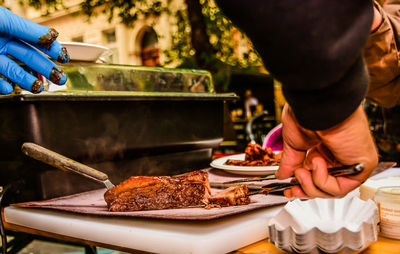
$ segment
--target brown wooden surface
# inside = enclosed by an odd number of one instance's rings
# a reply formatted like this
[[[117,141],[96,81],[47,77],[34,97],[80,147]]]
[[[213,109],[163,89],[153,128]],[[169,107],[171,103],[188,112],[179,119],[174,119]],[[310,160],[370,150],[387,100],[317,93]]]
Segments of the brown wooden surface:
[[[122,251],[132,253],[148,253],[145,252],[129,249],[122,246],[117,246],[111,245],[104,243],[95,242],[71,237],[52,233],[34,229],[29,228],[7,223],[2,217],[6,229],[21,232],[42,236],[49,237],[65,241],[84,244]],[[400,253],[400,240],[396,240],[382,237],[379,237],[377,242],[370,245],[367,249],[362,252],[362,254],[396,254]],[[257,242],[233,252],[230,254],[282,254],[287,252],[281,250],[277,248],[271,243],[266,239],[261,241]]]
[[[396,254],[400,253],[400,240],[396,240],[382,237],[379,237],[377,242],[372,243],[368,248],[361,252],[363,254]],[[240,249],[231,253],[232,254],[282,254],[287,253],[277,248],[271,243],[266,239],[261,241],[260,241],[246,247]]]
[[[101,247],[122,251],[132,253],[146,253],[148,252],[139,251],[125,248],[122,246],[115,246],[103,243],[89,241],[85,240],[57,234],[52,233],[29,228],[11,224],[7,223],[4,218],[4,208],[0,208],[3,210],[1,214],[6,229],[11,230],[42,236],[49,237],[61,240]],[[362,254],[396,254],[400,253],[400,240],[391,239],[383,237],[379,237],[377,242],[372,243],[369,247],[362,252]],[[266,239],[247,246],[235,251],[231,252],[231,254],[282,254],[287,252],[281,250],[277,248],[271,243]],[[378,173],[383,171],[387,169],[388,165],[381,165],[383,170],[378,170]],[[388,166],[393,166],[396,164]]]

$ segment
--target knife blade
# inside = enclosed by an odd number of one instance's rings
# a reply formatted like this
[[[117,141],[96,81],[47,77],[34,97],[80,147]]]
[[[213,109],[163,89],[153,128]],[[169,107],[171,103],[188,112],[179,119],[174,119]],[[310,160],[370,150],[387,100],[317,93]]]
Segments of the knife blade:
[[[234,187],[243,185],[243,182],[242,184],[238,183],[230,183],[214,182],[210,182],[210,187],[214,188],[223,189],[231,187]],[[250,184],[246,184],[249,189],[252,190],[261,190],[263,186],[263,185]]]
[[[270,193],[276,191],[281,191],[286,188],[291,187],[295,185],[299,185],[299,184],[296,178],[292,178],[291,182],[277,182],[265,185],[246,184],[250,190],[254,190],[248,195],[261,194],[265,194]],[[328,168],[328,173],[333,176],[339,176],[352,175],[357,174],[364,170],[364,163],[359,163],[357,164],[342,166],[338,167]],[[210,182],[210,186],[214,188],[228,188],[234,186],[238,186],[244,184],[248,182],[266,180],[276,179],[274,175],[272,175],[265,177],[255,177],[224,182],[220,183],[216,182]]]
[[[341,167],[336,167],[328,168],[328,173],[334,176],[347,175],[354,174],[362,171],[364,166],[361,162],[357,164],[340,166]],[[251,182],[268,180],[272,180],[276,179],[275,174],[270,174],[272,175],[255,177],[240,179],[229,181],[223,182],[226,184],[240,183],[247,182]]]

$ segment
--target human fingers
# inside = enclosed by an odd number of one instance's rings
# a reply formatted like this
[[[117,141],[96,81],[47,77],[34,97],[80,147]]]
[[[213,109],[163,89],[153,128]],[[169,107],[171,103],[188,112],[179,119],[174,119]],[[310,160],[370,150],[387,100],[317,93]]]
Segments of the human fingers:
[[[330,167],[333,165],[328,162],[324,156],[318,156],[319,153],[316,151],[314,151],[309,153],[312,163],[312,176],[313,182],[318,189],[333,196],[342,197],[362,183],[358,180],[345,177],[335,177],[329,174],[328,170],[328,166]],[[307,194],[312,195],[312,194],[307,192]]]
[[[9,94],[13,92],[13,88],[12,85],[5,81],[4,79],[0,78],[0,94]]]
[[[370,131],[368,121],[361,105],[360,105],[353,114],[348,117],[345,121],[329,129],[316,132],[324,144],[329,150],[337,161],[344,165],[350,165],[359,163],[363,163],[365,168],[362,172],[356,175],[345,177],[348,179],[352,179],[361,182],[368,178],[372,171],[376,166],[378,162],[378,155],[376,147]],[[347,184],[353,184],[352,182]]]
[[[299,169],[295,171],[295,176],[297,180],[300,184],[302,189],[307,196],[313,198],[317,197],[324,198],[331,198],[334,196],[330,194],[325,192],[317,186],[315,185],[314,181],[315,179],[312,172],[310,170],[304,169]]]
[[[300,198],[310,198],[304,192],[300,186],[293,186],[293,187],[285,189],[284,192],[285,197],[289,198],[290,199],[295,197]]]
[[[329,152],[325,149],[320,149],[324,146],[321,144],[308,150],[306,158],[304,162],[304,169],[298,169],[299,172],[295,172],[296,180],[304,185],[300,186],[295,186],[289,189],[285,190],[284,194],[286,197],[291,198],[295,197],[302,198],[321,197],[325,196],[325,193],[321,193],[317,186],[313,186],[314,182],[313,168],[315,168],[314,163],[315,165],[316,158],[322,159],[321,163],[325,160],[325,164],[331,166],[333,165],[331,157]],[[310,172],[312,172],[311,175],[312,179],[310,181]],[[303,186],[306,191],[302,190]],[[305,172],[301,172],[302,170],[306,170]]]
[[[0,7],[0,33],[7,34],[13,37],[21,39],[28,42],[35,43],[44,47],[50,48],[51,44],[55,41],[58,36],[58,32],[54,29],[43,26],[23,18],[15,14],[3,7]]]
[[[53,59],[56,60],[61,63],[65,63],[69,62],[70,58],[69,53],[68,53],[66,48],[61,45],[58,41],[54,41],[49,48],[46,47],[38,44],[36,43],[32,43],[33,47],[34,46],[44,53],[49,56]]]
[[[42,82],[28,73],[21,67],[5,55],[0,55],[0,73],[5,77],[11,81],[19,85],[20,87],[33,93],[39,93],[44,90],[44,86]]]
[[[306,194],[311,197],[342,197],[362,183],[359,180],[351,179],[347,177],[335,177],[329,174],[328,167],[339,166],[328,157],[323,153],[326,153],[325,149],[320,149],[324,146],[319,146],[319,149],[314,148],[309,150],[305,164],[307,168],[311,169],[311,176],[313,185],[310,185],[309,174],[304,174],[300,171],[295,174],[299,182],[304,183],[302,186],[303,189]]]
[[[316,157],[322,157],[325,161],[327,165],[327,167],[337,167],[342,166],[342,164],[336,160],[331,151],[322,143],[321,143],[316,146],[309,149],[307,153],[307,157],[305,163],[306,167],[312,169],[314,168],[313,163],[313,159]]]
[[[295,149],[285,142],[283,144],[282,156],[279,168],[275,174],[277,179],[285,179],[290,177],[293,176],[295,170],[303,166],[304,159],[306,158],[306,151],[302,150],[297,150]]]
[[[292,176],[294,171],[298,168],[302,167],[304,160],[306,157],[306,152],[310,147],[310,143],[309,141],[313,139],[309,137],[311,135],[305,135],[300,125],[298,124],[293,112],[287,103],[284,107],[282,114],[282,135],[283,143],[282,156],[279,169],[276,173],[276,177],[279,179],[284,179]]]
[[[6,47],[6,52],[10,55],[14,57],[45,77],[55,84],[61,85],[66,83],[67,79],[66,75],[59,67],[46,57],[34,48],[28,44],[22,41],[10,40]]]

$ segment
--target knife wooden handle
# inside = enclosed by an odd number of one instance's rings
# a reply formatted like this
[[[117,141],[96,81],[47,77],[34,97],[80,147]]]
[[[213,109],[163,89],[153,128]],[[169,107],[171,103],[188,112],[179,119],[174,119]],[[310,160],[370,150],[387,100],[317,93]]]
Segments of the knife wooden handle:
[[[62,170],[74,172],[96,181],[101,182],[108,180],[108,176],[104,173],[85,165],[45,148],[39,145],[32,143],[24,143],[22,146],[22,150],[24,154],[37,160]]]

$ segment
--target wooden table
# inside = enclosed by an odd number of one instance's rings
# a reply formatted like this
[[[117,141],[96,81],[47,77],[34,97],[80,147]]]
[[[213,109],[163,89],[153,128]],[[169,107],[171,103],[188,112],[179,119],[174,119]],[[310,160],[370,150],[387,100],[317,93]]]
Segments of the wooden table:
[[[396,254],[400,253],[400,240],[396,240],[383,237],[379,237],[377,242],[375,242],[362,252],[362,254]],[[240,249],[232,253],[239,254],[282,254],[286,253],[286,252],[277,248],[271,243],[266,239]]]
[[[43,236],[65,241],[102,247],[132,253],[145,253],[145,252],[123,248],[119,246],[114,246],[102,243],[88,241],[84,240],[50,233],[42,231],[19,226],[6,223],[4,223],[7,230],[14,230],[19,232],[23,232],[35,235]],[[377,242],[375,242],[362,252],[364,254],[396,254],[400,253],[400,240],[396,240],[383,237],[379,237]],[[232,254],[282,254],[286,253],[286,252],[277,248],[271,243],[266,239],[265,239],[240,249],[231,253]]]
[[[125,248],[121,245],[117,246],[107,244],[99,242],[95,242],[53,233],[43,231],[22,226],[14,225],[6,222],[3,216],[3,221],[5,225],[6,229],[15,231],[22,232],[34,235],[47,237],[75,243],[101,247],[134,253],[143,253],[143,252]],[[400,253],[400,240],[395,240],[382,237],[379,237],[377,242],[372,243],[369,247],[362,252],[364,254],[394,254]],[[232,252],[230,253],[237,254],[255,254],[260,253],[266,254],[271,253],[269,254],[285,253],[285,252],[277,248],[266,239],[249,245]],[[391,173],[384,176],[393,176],[392,172],[400,173],[400,170],[396,169],[392,169],[382,173],[382,174]],[[113,224],[114,225],[116,221],[112,220]],[[1,213],[4,215],[4,212]],[[261,239],[261,237],[257,239]]]

